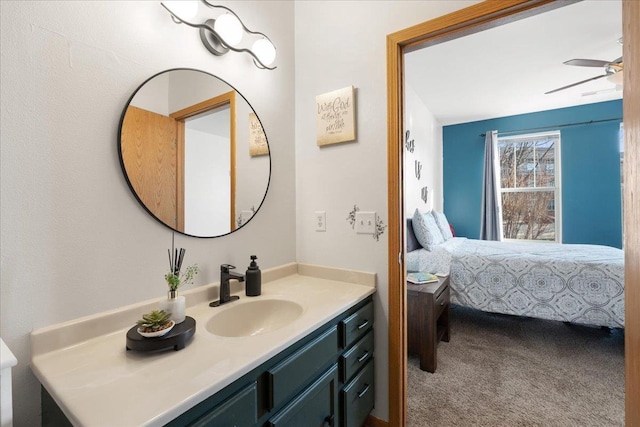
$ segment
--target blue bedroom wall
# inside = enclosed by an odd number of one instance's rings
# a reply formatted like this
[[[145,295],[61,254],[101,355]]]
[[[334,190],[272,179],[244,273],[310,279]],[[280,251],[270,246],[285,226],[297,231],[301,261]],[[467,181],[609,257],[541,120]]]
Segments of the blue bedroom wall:
[[[561,133],[562,213],[562,233],[563,243],[597,244],[618,247],[622,247],[622,235],[619,133],[620,120],[557,128]],[[501,132],[544,127],[554,131],[554,125],[622,118],[622,100],[611,101],[448,126],[443,127],[443,184],[444,210],[457,235],[472,238],[478,238],[480,227],[480,208],[484,147],[484,137],[479,135],[494,129]],[[535,131],[523,131],[530,134]]]

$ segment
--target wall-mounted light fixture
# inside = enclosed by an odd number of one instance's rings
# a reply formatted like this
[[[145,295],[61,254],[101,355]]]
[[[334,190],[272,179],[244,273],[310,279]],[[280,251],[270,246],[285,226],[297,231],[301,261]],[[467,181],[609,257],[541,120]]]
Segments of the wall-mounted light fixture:
[[[174,22],[178,24],[184,23],[189,26],[199,29],[201,41],[210,52],[215,55],[223,55],[229,51],[246,52],[252,56],[255,64],[259,68],[273,70],[276,66],[270,66],[276,60],[276,48],[268,37],[262,33],[249,30],[232,10],[224,6],[211,4],[206,0],[200,0],[205,6],[220,13],[214,18],[207,19],[201,24],[189,22],[188,20],[194,18],[198,12],[199,2],[190,0],[173,0],[160,3],[170,14]],[[242,47],[243,45],[252,47]]]

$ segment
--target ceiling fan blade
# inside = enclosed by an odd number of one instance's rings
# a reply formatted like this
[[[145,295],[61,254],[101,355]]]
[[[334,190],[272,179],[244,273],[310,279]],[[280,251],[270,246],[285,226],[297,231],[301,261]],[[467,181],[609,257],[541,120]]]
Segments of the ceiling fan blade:
[[[565,86],[546,92],[545,93],[545,94],[549,94],[553,93],[579,85],[584,83],[602,78],[608,76],[606,74],[602,75],[601,75],[581,81]]]
[[[596,67],[603,67],[611,63],[608,61],[588,59],[572,59],[567,61],[566,61],[562,64],[569,65],[577,66]]]

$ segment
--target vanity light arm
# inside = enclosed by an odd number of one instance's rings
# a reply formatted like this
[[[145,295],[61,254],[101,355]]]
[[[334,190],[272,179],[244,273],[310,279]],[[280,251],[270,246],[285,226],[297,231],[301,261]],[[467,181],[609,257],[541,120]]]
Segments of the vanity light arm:
[[[161,6],[170,13],[172,20],[177,24],[181,24],[183,23],[194,28],[204,28],[211,31],[218,36],[218,34],[210,27],[204,24],[194,24],[180,18],[166,6],[165,7],[164,3],[160,3]],[[226,45],[225,43],[225,47],[227,47]]]
[[[258,58],[254,52],[246,48],[236,48],[225,43],[223,39],[214,29],[214,28],[206,23],[198,24],[192,23],[180,18],[162,3],[160,3],[170,14],[174,22],[179,24],[183,23],[194,28],[203,29],[211,32],[215,35],[217,42],[221,44],[225,48],[237,52],[245,52],[251,55],[254,61],[255,65],[262,69],[273,70],[277,68],[276,66],[272,67],[268,67]],[[209,4],[206,0],[200,0],[209,7],[213,8],[215,7],[222,8],[228,11],[238,18],[244,30],[252,34],[257,34],[262,36],[270,42],[276,50],[275,46],[267,36],[262,33],[250,31],[242,22],[233,11],[223,6],[217,6]]]
[[[215,5],[210,3],[206,0],[200,0],[203,4],[210,8],[221,8],[225,10],[230,13],[237,18],[245,32],[250,34],[257,35],[264,37],[273,47],[277,51],[275,45],[268,36],[261,32],[251,30],[247,27],[245,25],[238,15],[232,10],[227,7],[220,5]],[[278,67],[269,67],[262,63],[254,53],[249,49],[244,48],[240,49],[235,48],[224,43],[222,38],[214,31],[224,46],[233,51],[238,52],[246,52],[250,54],[254,59],[255,64],[258,68],[272,70],[276,69]],[[204,27],[212,31],[214,30],[209,27]]]
[[[237,14],[227,7],[220,5],[215,5],[210,3],[206,0],[201,0],[201,2],[205,4],[207,7],[212,8],[222,8],[236,17],[242,26],[245,31],[246,32],[250,34],[260,35],[267,39],[269,42],[273,44],[269,38],[263,33],[255,31],[253,31],[246,27],[242,20],[240,18]]]

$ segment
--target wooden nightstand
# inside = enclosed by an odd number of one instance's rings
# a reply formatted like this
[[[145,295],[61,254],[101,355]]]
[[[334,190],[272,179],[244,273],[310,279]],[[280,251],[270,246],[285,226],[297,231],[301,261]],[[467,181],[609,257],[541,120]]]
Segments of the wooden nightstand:
[[[449,342],[450,336],[450,327],[449,323],[450,305],[449,276],[439,278],[438,282],[419,285],[407,283],[407,318],[408,340],[408,351],[412,354],[418,354],[420,358],[420,369],[433,373],[437,366],[437,346],[439,341]]]

